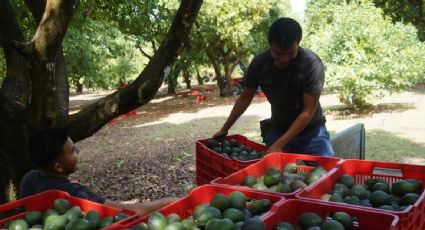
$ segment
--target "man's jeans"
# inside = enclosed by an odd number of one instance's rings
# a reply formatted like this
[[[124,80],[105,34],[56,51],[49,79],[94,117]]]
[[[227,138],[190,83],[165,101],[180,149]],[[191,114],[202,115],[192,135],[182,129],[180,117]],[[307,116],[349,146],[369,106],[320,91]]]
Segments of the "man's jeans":
[[[283,152],[294,153],[307,154],[311,155],[320,156],[333,157],[334,153],[330,141],[330,137],[325,125],[324,124],[306,132],[301,133],[287,144],[282,150]],[[270,146],[278,139],[283,135],[284,131],[274,127],[270,127],[265,136],[265,140],[266,146]]]

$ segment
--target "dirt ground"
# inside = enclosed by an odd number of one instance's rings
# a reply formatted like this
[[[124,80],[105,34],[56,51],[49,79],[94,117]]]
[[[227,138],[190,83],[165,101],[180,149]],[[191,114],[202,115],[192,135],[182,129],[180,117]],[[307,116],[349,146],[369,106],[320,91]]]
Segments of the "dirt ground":
[[[171,97],[161,94],[150,103],[137,109],[137,115],[117,120],[114,125],[105,125],[101,130],[91,137],[77,143],[80,150],[80,169],[73,175],[71,179],[86,185],[98,193],[112,200],[133,202],[159,198],[166,196],[185,196],[189,190],[195,186],[195,141],[210,137],[224,122],[231,109],[236,97],[224,98],[219,98],[217,90],[213,92],[203,92],[206,97],[205,101],[197,102],[196,96],[191,95],[187,97],[175,96]],[[334,93],[321,96],[321,102],[327,116],[327,126],[330,131],[337,132],[345,129],[358,122],[364,123],[367,131],[372,130],[384,130],[396,136],[407,138],[417,145],[425,147],[425,125],[423,121],[425,112],[425,87],[410,91],[385,97],[374,111],[358,113],[354,111],[346,111]],[[270,106],[264,99],[256,97],[249,108],[232,129],[230,133],[238,133],[260,143],[259,121],[270,116]],[[73,95],[69,101],[74,112],[86,104],[108,93]],[[404,162],[425,164],[425,158],[418,157],[400,159]]]

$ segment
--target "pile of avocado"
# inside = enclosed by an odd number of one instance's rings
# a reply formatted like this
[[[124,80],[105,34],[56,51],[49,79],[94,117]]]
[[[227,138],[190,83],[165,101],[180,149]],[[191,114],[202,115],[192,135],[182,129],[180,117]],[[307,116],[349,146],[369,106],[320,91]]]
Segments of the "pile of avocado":
[[[405,179],[394,182],[391,186],[386,180],[380,178],[370,178],[366,180],[364,184],[356,184],[354,178],[350,175],[346,174],[341,176],[336,184],[334,184],[333,189],[330,194],[324,194],[320,199],[336,202],[342,202],[350,204],[376,208],[393,211],[404,211],[409,205],[413,205],[419,198],[422,191],[422,182],[415,179]]]
[[[105,217],[101,219],[99,214],[96,210],[91,210],[84,214],[82,212],[80,207],[76,206],[71,206],[70,202],[65,199],[59,198],[54,201],[54,209],[50,209],[43,213],[38,211],[33,211],[26,214],[23,219],[12,220],[5,224],[1,229],[16,230],[24,230],[28,229],[33,230],[42,230],[40,229],[49,230],[89,230],[100,229],[112,224],[113,223],[128,217],[128,214],[123,213],[119,213],[114,217]]]
[[[244,178],[243,185],[255,189],[265,191],[277,192],[282,193],[290,193],[295,191],[299,189],[304,189],[310,184],[316,181],[328,172],[325,169],[319,166],[315,167],[310,173],[297,172],[297,163],[287,163],[283,168],[281,173],[277,168],[273,167],[267,169],[264,176],[258,178],[249,175]]]
[[[158,212],[151,214],[147,223],[141,223],[131,228],[134,230],[196,230],[200,229],[211,230],[265,230],[266,228],[264,223],[258,217],[269,210],[273,204],[267,199],[249,200],[244,194],[238,191],[234,191],[227,196],[221,193],[218,193],[213,196],[209,204],[204,203],[196,206],[191,216],[183,220],[176,214],[171,214],[166,217]]]
[[[255,150],[241,143],[238,143],[235,139],[225,140],[221,142],[214,139],[209,139],[207,144],[210,149],[225,157],[230,158],[235,160],[246,161],[258,159],[260,159],[265,155],[265,151],[260,151],[258,152]]]
[[[349,215],[348,213],[344,212],[336,212],[332,214],[329,218],[324,219],[315,213],[311,212],[305,212],[300,215],[298,219],[298,225],[294,225],[288,222],[280,222],[275,228],[275,230],[294,230],[298,229],[307,230],[349,230],[353,229],[354,225],[354,218]]]

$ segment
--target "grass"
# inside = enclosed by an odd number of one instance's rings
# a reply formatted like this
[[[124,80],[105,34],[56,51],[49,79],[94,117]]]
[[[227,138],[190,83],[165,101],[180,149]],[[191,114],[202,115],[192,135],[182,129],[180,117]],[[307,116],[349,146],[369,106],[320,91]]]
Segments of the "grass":
[[[407,138],[400,137],[390,132],[385,131],[380,129],[374,129],[372,130],[366,130],[365,153],[365,159],[368,160],[385,161],[399,163],[425,164],[425,146],[414,142]],[[329,131],[331,136],[335,135],[337,132],[333,131]]]
[[[381,130],[368,130],[366,134],[366,159],[370,160],[374,160],[394,162],[404,162],[409,163],[424,164],[425,154],[425,146],[417,143],[413,142],[407,138],[398,137],[398,136],[392,133]]]
[[[384,161],[402,163],[425,164],[425,146],[414,142],[407,138],[400,137],[392,133],[383,130],[377,129],[372,130],[366,130],[366,140],[365,159],[370,160]],[[238,127],[237,131],[251,140],[261,143],[262,139],[259,132],[254,132],[239,128]],[[334,131],[330,131],[331,136],[335,135],[338,132]]]

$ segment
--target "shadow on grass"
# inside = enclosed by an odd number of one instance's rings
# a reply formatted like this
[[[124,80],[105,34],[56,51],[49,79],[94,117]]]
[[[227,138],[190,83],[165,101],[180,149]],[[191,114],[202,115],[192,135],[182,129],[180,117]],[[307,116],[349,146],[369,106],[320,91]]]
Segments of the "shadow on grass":
[[[361,109],[357,108],[353,108],[346,105],[333,105],[324,107],[324,113],[327,115],[333,115],[336,120],[348,119],[355,118],[362,118],[371,116],[375,114],[390,112],[401,112],[417,108],[413,103],[383,103],[381,104]]]
[[[416,143],[407,138],[400,137],[392,133],[381,130],[366,130],[366,146],[365,155],[367,160],[374,160],[385,161],[401,163],[425,164],[425,145]]]

